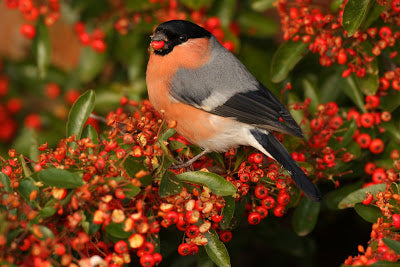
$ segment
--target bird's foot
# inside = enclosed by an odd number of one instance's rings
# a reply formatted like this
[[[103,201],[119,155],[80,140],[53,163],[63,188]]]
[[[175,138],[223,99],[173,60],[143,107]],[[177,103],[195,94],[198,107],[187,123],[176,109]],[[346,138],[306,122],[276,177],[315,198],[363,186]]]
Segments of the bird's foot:
[[[200,158],[210,152],[207,150],[205,150],[195,156],[191,159],[185,162],[182,162],[177,164],[173,164],[173,165],[169,167],[173,169],[185,168],[190,166],[191,165]]]

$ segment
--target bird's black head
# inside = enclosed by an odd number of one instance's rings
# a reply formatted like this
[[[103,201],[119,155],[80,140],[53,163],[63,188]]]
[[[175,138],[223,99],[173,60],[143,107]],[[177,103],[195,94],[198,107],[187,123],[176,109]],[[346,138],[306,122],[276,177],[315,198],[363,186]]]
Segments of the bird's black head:
[[[175,46],[179,45],[186,42],[190,39],[199,38],[211,38],[211,33],[203,28],[191,22],[182,20],[172,20],[161,24],[157,27],[154,33],[151,37],[151,45],[154,50],[154,53],[160,55],[165,55],[171,52]]]

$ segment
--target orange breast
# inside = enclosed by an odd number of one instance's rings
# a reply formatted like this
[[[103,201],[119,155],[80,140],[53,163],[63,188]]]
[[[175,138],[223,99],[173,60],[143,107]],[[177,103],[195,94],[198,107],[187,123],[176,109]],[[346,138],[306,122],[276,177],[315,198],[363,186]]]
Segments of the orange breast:
[[[176,131],[194,144],[202,143],[202,140],[208,139],[217,134],[221,131],[215,121],[216,116],[186,104],[174,101],[169,95],[170,85],[170,81],[178,69],[182,67],[187,68],[198,68],[207,62],[210,56],[209,49],[210,49],[208,39],[203,38],[191,40],[181,46],[176,46],[172,52],[164,56],[156,55],[151,52],[147,68],[146,79],[148,92],[150,101],[156,110],[163,114],[166,120],[173,120],[177,122]],[[210,116],[214,116],[214,123],[210,123]],[[225,118],[220,117],[223,121]]]

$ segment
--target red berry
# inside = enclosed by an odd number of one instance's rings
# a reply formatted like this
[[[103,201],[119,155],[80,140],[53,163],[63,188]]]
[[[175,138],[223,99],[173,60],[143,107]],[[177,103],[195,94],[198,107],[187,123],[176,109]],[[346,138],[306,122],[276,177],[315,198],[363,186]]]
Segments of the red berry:
[[[199,227],[196,225],[191,225],[187,227],[185,232],[187,236],[187,237],[192,238],[194,238],[198,236],[199,232]]]
[[[255,196],[260,199],[263,199],[268,196],[268,189],[262,184],[260,184],[256,186],[255,191]]]
[[[376,165],[374,163],[370,162],[368,164],[367,162],[364,168],[365,172],[370,175],[372,175],[375,169],[376,169]]]
[[[340,64],[342,65],[346,63],[347,61],[347,55],[344,49],[343,49],[338,53],[337,57],[337,61],[339,65]]]
[[[365,98],[365,102],[367,103],[369,107],[373,108],[377,108],[379,106],[380,102],[380,98],[378,96],[374,95],[367,95]]]
[[[278,204],[284,206],[288,204],[290,200],[290,197],[288,193],[284,192],[285,193],[279,193],[278,198],[277,196],[277,200]]]
[[[106,45],[104,41],[99,39],[96,39],[92,41],[91,46],[94,51],[98,53],[103,53],[106,49]]]
[[[263,199],[261,203],[262,203],[262,205],[268,209],[272,209],[275,205],[276,202],[274,198],[270,196],[267,196],[267,197]]]
[[[225,48],[231,52],[234,52],[235,50],[235,43],[232,41],[229,40],[222,43],[222,44]]]
[[[277,217],[282,217],[284,215],[285,211],[285,207],[280,205],[279,205],[275,207],[273,212],[275,213],[273,214]]]
[[[369,149],[373,154],[379,154],[383,152],[385,147],[383,141],[381,139],[377,138],[373,140],[372,140],[370,144]]]
[[[36,34],[36,30],[35,27],[29,24],[23,24],[20,29],[21,34],[27,38],[29,39],[33,39],[34,38]]]
[[[162,259],[162,255],[159,253],[154,253],[153,256],[153,260],[154,258],[155,265],[159,265],[161,263]]]
[[[364,149],[369,147],[371,143],[371,138],[369,134],[365,133],[362,133],[357,136],[356,141],[361,148],[365,148]]]
[[[178,246],[178,253],[183,256],[185,256],[189,254],[190,254],[191,250],[191,249],[190,245],[186,243],[183,243]]]
[[[194,244],[191,244],[190,247],[190,254],[192,255],[196,255],[198,253],[199,249],[198,245]]]
[[[365,199],[361,202],[365,205],[369,205],[372,201],[373,199],[373,194],[369,193],[367,193]]]
[[[261,215],[257,212],[253,212],[248,215],[248,222],[253,225],[259,224],[261,220]]]
[[[229,242],[232,238],[232,232],[230,231],[220,231],[219,236],[221,241],[224,242]]]
[[[392,31],[388,26],[384,26],[379,30],[379,34],[382,39],[386,39],[391,37],[392,35]]]
[[[51,99],[55,99],[56,98],[60,95],[61,91],[61,89],[59,85],[55,83],[48,83],[45,87],[45,93],[47,97],[47,98]]]
[[[382,168],[378,168],[376,169],[375,169],[372,175],[372,179],[373,183],[378,184],[382,183],[386,181],[387,177],[386,171]]]
[[[393,0],[391,4],[391,9],[392,7],[393,11],[398,12],[400,12],[400,0]]]
[[[216,28],[220,26],[220,21],[218,17],[211,17],[206,21],[206,25],[207,29],[211,30]]]
[[[370,128],[374,125],[375,121],[374,116],[370,113],[365,113],[361,115],[360,120],[361,125],[365,128]]]
[[[114,248],[115,252],[120,253],[118,254],[122,254],[128,251],[128,247],[127,243],[123,240],[121,240],[116,243],[115,242]]]
[[[262,219],[266,217],[267,217],[268,213],[268,209],[264,206],[260,206],[256,207],[256,210],[260,215]]]
[[[30,114],[25,117],[24,122],[25,127],[30,128],[37,130],[39,130],[42,126],[42,121],[39,115],[35,114]]]
[[[153,255],[149,254],[146,254],[141,257],[140,258],[140,264],[144,267],[150,267],[154,266],[155,262],[154,257],[153,259]]]
[[[11,172],[12,174],[12,170],[11,166],[8,165],[6,166],[1,170],[2,172],[3,173],[7,175],[8,176],[10,176]]]
[[[393,222],[393,226],[396,228],[400,228],[400,215],[398,214],[393,214],[392,217]]]

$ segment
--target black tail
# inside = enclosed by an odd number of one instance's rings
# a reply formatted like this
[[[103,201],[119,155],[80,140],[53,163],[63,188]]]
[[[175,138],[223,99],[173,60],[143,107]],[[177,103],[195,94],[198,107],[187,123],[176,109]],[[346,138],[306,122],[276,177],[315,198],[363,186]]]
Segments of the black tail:
[[[272,133],[266,134],[256,129],[250,130],[250,132],[266,151],[280,163],[290,174],[296,184],[311,200],[316,201],[321,201],[321,195],[319,191],[314,184],[310,181],[306,175],[298,165],[289,154],[282,144],[280,143]]]

